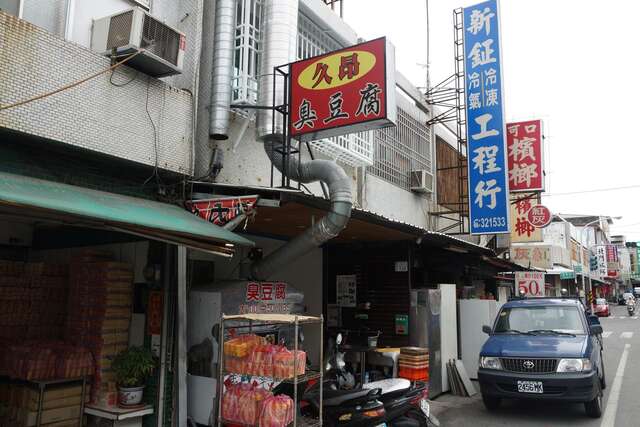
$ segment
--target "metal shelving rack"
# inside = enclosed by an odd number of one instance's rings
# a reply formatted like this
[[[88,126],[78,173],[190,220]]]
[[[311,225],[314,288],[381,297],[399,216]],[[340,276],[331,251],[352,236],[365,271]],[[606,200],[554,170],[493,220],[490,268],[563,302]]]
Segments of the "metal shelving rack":
[[[319,419],[311,421],[298,419],[298,384],[312,379],[318,379],[323,385],[323,371],[322,367],[323,355],[323,316],[319,317],[285,314],[259,314],[229,315],[221,314],[220,329],[218,387],[217,393],[218,401],[217,422],[219,427],[223,425],[225,421],[222,417],[222,400],[224,389],[224,380],[226,375],[232,375],[236,374],[225,369],[224,362],[225,322],[231,322],[240,323],[230,328],[238,330],[246,330],[250,334],[254,328],[264,326],[287,325],[294,327],[294,355],[299,351],[299,339],[300,325],[311,324],[319,325],[320,332],[319,355],[318,359],[319,363],[317,370],[309,370],[303,375],[298,375],[297,358],[294,357],[294,377],[282,380],[271,377],[260,377],[293,384],[294,398],[293,422],[290,426],[296,427],[317,426],[322,426],[323,398],[322,385],[319,392]]]

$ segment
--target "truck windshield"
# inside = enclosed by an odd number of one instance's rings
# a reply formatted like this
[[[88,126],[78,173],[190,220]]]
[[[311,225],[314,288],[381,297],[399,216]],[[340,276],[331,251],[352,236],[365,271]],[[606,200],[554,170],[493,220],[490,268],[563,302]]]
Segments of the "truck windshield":
[[[567,306],[531,306],[529,307],[518,307],[504,308],[500,311],[494,333],[510,333],[515,332],[527,334],[559,333],[564,334],[586,334],[579,310],[575,307]]]

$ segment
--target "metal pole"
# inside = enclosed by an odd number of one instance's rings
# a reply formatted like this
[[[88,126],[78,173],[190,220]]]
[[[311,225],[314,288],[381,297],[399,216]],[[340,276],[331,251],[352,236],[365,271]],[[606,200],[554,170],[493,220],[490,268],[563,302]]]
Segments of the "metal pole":
[[[187,248],[180,244],[177,248],[177,282],[178,286],[177,297],[177,322],[178,340],[177,353],[177,378],[173,377],[178,386],[177,407],[177,412],[178,426],[187,426],[187,322]]]
[[[319,417],[320,427],[323,423],[323,383],[324,361],[323,355],[324,335],[323,337],[324,331],[323,313],[320,316],[320,346],[319,369],[320,378],[319,379],[320,383],[319,400]]]
[[[160,356],[160,373],[158,383],[158,390],[157,394],[158,398],[157,419],[156,427],[162,427],[164,424],[164,413],[165,403],[164,403],[167,363],[167,345],[169,318],[168,296],[170,289],[170,271],[171,249],[170,245],[165,245],[165,252],[163,274],[163,310],[161,339]]]
[[[294,418],[293,423],[294,427],[298,426],[297,425],[297,419],[298,397],[298,388],[297,390],[298,383],[297,358],[299,347],[298,349],[299,329],[299,324],[298,317],[296,314],[295,319],[295,331],[294,335],[295,339],[294,348],[294,407],[293,414]]]
[[[220,321],[219,326],[218,349],[219,356],[218,361],[219,373],[217,381],[217,393],[218,405],[217,422],[217,426],[222,426],[222,397],[224,390],[224,356],[223,352],[224,344],[224,322],[225,316],[223,312]]]

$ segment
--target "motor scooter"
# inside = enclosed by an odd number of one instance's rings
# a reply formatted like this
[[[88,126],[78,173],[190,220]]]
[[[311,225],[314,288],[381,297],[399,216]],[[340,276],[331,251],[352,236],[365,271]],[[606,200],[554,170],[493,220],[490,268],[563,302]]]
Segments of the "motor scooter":
[[[631,303],[633,302],[628,301],[627,304],[627,308],[628,314],[629,316],[633,316],[635,311],[635,304]]]
[[[384,404],[384,412],[383,419],[387,427],[417,427],[438,426],[439,422],[430,412],[428,400],[428,387],[426,383],[419,381],[412,382],[402,378],[391,378],[367,383],[358,387],[365,390],[381,390],[378,399]],[[348,379],[351,374],[345,370],[344,354],[340,348],[343,340],[341,334],[338,334],[334,352],[330,359],[333,363],[335,374],[338,379],[337,384],[349,383]],[[340,380],[343,376],[348,378]]]
[[[299,417],[315,419],[319,419],[321,411],[322,414],[323,425],[334,427],[387,427],[384,418],[386,414],[384,404],[379,400],[382,394],[381,390],[377,388],[365,389],[361,388],[349,389],[343,389],[344,385],[349,381],[345,379],[348,373],[344,370],[345,364],[343,354],[336,351],[328,351],[325,359],[322,385],[317,379],[298,384],[298,396],[301,396],[297,410]],[[274,394],[286,394],[293,398],[295,389],[293,384],[283,382],[273,389]],[[337,346],[341,343],[342,338],[340,333],[336,339]],[[322,392],[322,412],[320,408],[320,392]]]

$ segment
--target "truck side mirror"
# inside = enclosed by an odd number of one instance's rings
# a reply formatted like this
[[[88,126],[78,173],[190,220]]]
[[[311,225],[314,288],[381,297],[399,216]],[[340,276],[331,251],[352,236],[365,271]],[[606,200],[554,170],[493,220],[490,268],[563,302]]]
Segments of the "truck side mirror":
[[[488,335],[491,335],[492,330],[490,326],[487,325],[483,325],[482,328],[482,332],[483,332]]]
[[[596,315],[590,314],[592,315],[588,315],[588,319],[589,325],[600,325],[600,322],[598,316]]]
[[[600,335],[603,333],[603,329],[601,325],[597,324],[599,325],[592,324],[590,327],[591,333],[594,335]]]

